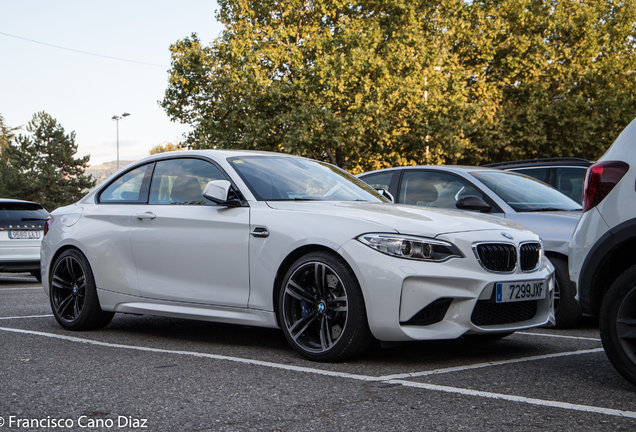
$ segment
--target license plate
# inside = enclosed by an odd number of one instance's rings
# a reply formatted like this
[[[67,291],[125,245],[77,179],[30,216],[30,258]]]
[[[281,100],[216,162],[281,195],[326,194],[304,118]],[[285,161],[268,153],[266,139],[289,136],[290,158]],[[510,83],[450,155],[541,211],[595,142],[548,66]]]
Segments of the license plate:
[[[39,239],[40,237],[40,231],[9,231],[7,236],[11,239]]]
[[[546,298],[547,288],[546,280],[535,280],[533,281],[524,281],[501,283],[496,283],[496,301],[497,303],[526,301]]]

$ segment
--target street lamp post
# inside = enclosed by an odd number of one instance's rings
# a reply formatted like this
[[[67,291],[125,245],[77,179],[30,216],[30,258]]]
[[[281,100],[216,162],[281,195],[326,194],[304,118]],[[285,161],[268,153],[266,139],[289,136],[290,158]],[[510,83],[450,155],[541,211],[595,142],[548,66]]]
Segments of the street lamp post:
[[[130,115],[130,114],[125,112],[120,116],[115,115],[111,118],[116,121],[117,127],[117,171],[119,171],[119,142],[118,125],[118,121],[123,118]]]

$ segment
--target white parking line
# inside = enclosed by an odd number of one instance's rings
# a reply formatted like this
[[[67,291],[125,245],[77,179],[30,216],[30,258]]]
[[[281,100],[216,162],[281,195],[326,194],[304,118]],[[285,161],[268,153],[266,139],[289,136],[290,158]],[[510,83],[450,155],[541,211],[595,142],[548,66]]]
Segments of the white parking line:
[[[305,367],[287,365],[270,362],[219,355],[185,351],[179,351],[110,343],[50,333],[10,328],[0,327],[0,331],[4,331],[45,337],[99,346],[158,353],[182,355],[219,360],[223,360],[284,370],[365,381],[377,381],[401,385],[406,387],[417,388],[448,393],[460,394],[477,397],[496,399],[542,406],[622,417],[636,418],[636,412],[618,410],[592,406],[529,398],[518,396],[487,392],[401,380],[388,380],[384,378],[355,374],[337,372]]]
[[[54,316],[51,314],[48,315],[40,315],[22,316],[4,317],[0,317],[0,320],[9,320],[16,319],[33,318],[52,317]]]
[[[433,370],[418,372],[390,375],[378,377],[383,380],[391,380],[425,376],[448,373],[451,372],[457,372],[487,367],[517,363],[530,361],[541,360],[560,357],[576,355],[594,353],[603,351],[603,348],[598,348],[594,349],[591,349],[567,352],[557,353],[506,360],[480,363],[462,366],[453,367]]]
[[[515,332],[515,334],[535,336],[539,336],[557,338],[562,338],[571,339],[582,340],[599,341],[600,343],[601,339],[599,338],[593,338],[574,336],[561,335],[549,334],[542,333],[524,332]]]
[[[400,384],[404,386],[451,393],[502,400],[525,403],[535,405],[579,411],[609,415],[621,417],[636,418],[636,412],[627,411],[598,407],[554,401],[550,401],[519,396],[509,395],[466,389],[407,381],[395,380],[387,382],[390,383]]]
[[[33,287],[29,287],[11,288],[0,288],[0,292],[6,291],[23,290],[42,290],[44,289],[40,286],[35,287],[35,286]]]

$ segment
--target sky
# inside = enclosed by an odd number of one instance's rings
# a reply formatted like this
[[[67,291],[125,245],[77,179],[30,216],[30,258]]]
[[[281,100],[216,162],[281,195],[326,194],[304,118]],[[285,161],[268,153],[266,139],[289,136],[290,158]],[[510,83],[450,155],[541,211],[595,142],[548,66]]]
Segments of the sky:
[[[28,1],[0,0],[0,111],[7,126],[24,128],[36,112],[45,111],[57,120],[67,133],[76,132],[77,157],[90,155],[90,165],[117,160],[117,138],[116,121],[111,117],[125,113],[131,114],[119,121],[119,160],[136,160],[148,155],[153,146],[177,141],[190,127],[171,121],[159,104],[167,87],[171,60],[169,46],[179,40],[197,32],[203,45],[209,45],[224,29],[215,19],[216,2],[189,0],[172,1],[156,0],[111,0],[107,2],[55,0]],[[117,60],[104,57],[113,57],[152,65]],[[75,52],[82,51],[96,55]]]

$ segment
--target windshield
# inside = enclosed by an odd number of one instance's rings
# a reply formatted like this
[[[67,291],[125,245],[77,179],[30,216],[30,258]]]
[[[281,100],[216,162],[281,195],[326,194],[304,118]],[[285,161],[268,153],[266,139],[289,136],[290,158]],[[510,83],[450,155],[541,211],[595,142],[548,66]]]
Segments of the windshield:
[[[363,182],[344,171],[331,165],[307,159],[303,159],[281,156],[262,156],[234,157],[227,159],[244,181],[258,201],[269,200],[349,201],[387,202],[371,188]]]
[[[471,172],[471,174],[484,184],[510,205],[516,212],[549,211],[564,211],[581,210],[581,206],[570,198],[553,188],[533,178],[509,172],[495,172],[483,171],[481,172]]]

